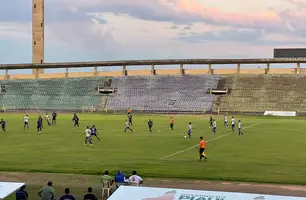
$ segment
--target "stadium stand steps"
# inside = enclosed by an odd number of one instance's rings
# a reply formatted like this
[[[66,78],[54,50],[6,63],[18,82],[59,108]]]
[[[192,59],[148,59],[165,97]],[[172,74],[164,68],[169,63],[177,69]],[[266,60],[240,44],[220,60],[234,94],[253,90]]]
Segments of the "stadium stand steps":
[[[225,87],[231,88],[231,92],[229,95],[221,97],[220,106],[220,111],[225,112],[251,112],[262,113],[267,110],[276,111],[291,111],[306,112],[306,76],[300,75],[245,75],[241,76],[232,76],[222,77],[220,81],[225,81]]]
[[[60,110],[81,110],[85,108],[91,108],[99,106],[101,96],[95,88],[100,84],[104,85],[106,80],[110,80],[103,77],[95,77],[93,78],[79,78],[57,79],[22,80],[18,80],[0,81],[0,84],[5,87],[5,92],[0,94],[0,105],[4,105],[8,111],[17,109],[22,110],[51,110],[55,109]]]
[[[191,76],[185,75],[183,76],[161,76],[135,77],[131,76],[121,77],[114,77],[112,83],[113,83],[112,87],[117,88],[117,93],[108,97],[107,108],[110,110],[122,111],[127,109],[130,106],[132,110],[143,111],[170,112],[197,112],[210,111],[213,100],[213,95],[207,94],[207,90],[210,88],[217,88],[220,77],[216,75]]]

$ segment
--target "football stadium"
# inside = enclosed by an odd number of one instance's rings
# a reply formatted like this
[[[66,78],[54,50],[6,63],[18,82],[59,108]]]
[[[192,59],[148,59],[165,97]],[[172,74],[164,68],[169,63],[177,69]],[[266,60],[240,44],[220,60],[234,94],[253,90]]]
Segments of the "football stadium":
[[[20,199],[39,199],[38,192],[46,183],[55,190],[52,199],[59,199],[67,187],[76,199],[94,199],[82,197],[88,192],[95,194],[98,199],[123,200],[184,200],[243,200],[303,200],[306,195],[306,144],[305,121],[306,109],[306,57],[304,49],[274,49],[274,58],[262,59],[192,59],[136,60],[54,63],[44,63],[43,18],[43,0],[35,0],[33,4],[33,63],[25,64],[0,64],[0,69],[5,70],[5,74],[0,76],[0,104],[1,108],[0,153],[0,199],[11,200],[16,199],[15,195],[22,193],[24,184],[29,197]],[[70,72],[74,68],[93,68],[93,72]],[[149,66],[150,70],[129,70],[130,66]],[[46,69],[65,69],[65,73],[45,73]],[[32,74],[17,74],[10,71],[32,69]],[[116,180],[118,173],[125,176],[120,184]],[[202,66],[195,69],[185,67],[192,65]],[[141,181],[134,182],[133,175]],[[167,65],[176,66],[167,70]]]

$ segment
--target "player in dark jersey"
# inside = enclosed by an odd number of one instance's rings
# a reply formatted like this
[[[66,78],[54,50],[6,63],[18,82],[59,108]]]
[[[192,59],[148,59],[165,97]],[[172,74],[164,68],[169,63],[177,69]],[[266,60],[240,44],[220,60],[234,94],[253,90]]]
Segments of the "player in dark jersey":
[[[75,113],[72,120],[74,124],[74,127],[78,126],[79,128],[79,119],[77,115]]]
[[[212,128],[213,126],[213,120],[212,116],[210,116],[209,123],[209,127]]]
[[[94,124],[90,129],[91,131],[91,135],[94,136],[100,141],[100,139],[97,134],[98,134],[97,130]]]
[[[151,132],[152,134],[152,129],[153,123],[150,118],[148,122],[149,132]]]
[[[128,115],[128,120],[130,125],[133,126],[132,120],[132,116],[130,112]]]
[[[235,120],[234,116],[232,116],[231,123],[231,127],[233,134],[235,130]]]
[[[37,131],[39,134],[42,130],[43,126],[43,120],[41,116],[39,116],[37,120]]]
[[[1,123],[2,129],[5,133],[6,131],[6,123],[2,118],[0,122]]]
[[[56,125],[57,112],[56,114],[55,110],[52,114],[52,125]]]

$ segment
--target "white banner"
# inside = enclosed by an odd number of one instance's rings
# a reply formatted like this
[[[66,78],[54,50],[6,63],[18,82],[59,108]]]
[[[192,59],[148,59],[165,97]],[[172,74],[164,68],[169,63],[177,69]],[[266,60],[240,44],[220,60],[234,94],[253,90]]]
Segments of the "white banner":
[[[8,196],[24,185],[24,183],[8,182],[0,182],[0,200],[1,200]]]
[[[274,116],[296,116],[296,112],[290,111],[265,111],[264,114],[265,116],[269,115]]]
[[[306,200],[306,198],[285,196],[266,195],[258,194],[235,193],[225,192],[206,191],[192,190],[171,189],[159,188],[138,187],[126,186],[122,186],[107,200]]]

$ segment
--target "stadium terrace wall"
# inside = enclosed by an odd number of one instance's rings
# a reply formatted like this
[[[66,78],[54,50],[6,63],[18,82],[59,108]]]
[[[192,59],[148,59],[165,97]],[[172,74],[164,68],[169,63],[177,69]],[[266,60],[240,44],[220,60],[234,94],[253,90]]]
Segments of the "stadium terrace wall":
[[[157,60],[136,60],[114,61],[89,62],[59,63],[29,64],[0,64],[0,70],[5,70],[5,74],[0,77],[0,79],[16,79],[59,78],[87,77],[100,76],[133,76],[137,75],[141,76],[160,75],[180,75],[187,74],[191,75],[210,74],[305,74],[305,69],[300,67],[301,63],[306,63],[306,59],[278,59],[275,58],[271,59],[179,59]],[[291,68],[270,68],[271,64],[284,64],[287,63],[295,63],[297,67]],[[9,74],[10,70],[19,70],[21,69],[33,69],[33,74]],[[65,73],[41,73],[40,69],[58,69],[61,68],[67,69]],[[95,69],[91,72],[69,72],[69,69],[74,68],[84,68],[86,67],[92,67]],[[127,70],[127,66],[140,66],[142,65],[151,66],[151,70]],[[98,71],[98,67],[111,67],[114,66],[122,66],[122,70],[112,71]],[[263,68],[244,68],[240,66],[243,64],[262,64],[267,65]],[[178,65],[177,69],[168,70],[164,69],[156,69],[155,66],[160,66],[162,65]],[[203,65],[203,69],[185,69],[183,65]],[[235,67],[224,69],[218,69],[214,68],[214,65],[228,65],[226,64],[236,65]]]

